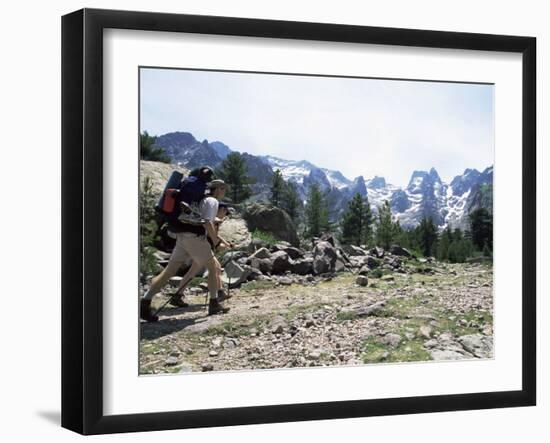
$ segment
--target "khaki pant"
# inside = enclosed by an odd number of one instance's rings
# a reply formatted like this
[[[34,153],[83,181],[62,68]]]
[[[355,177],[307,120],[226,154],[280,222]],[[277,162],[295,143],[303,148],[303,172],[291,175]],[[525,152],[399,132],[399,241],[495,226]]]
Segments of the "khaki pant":
[[[196,234],[185,232],[180,233],[176,233],[176,243],[169,261],[174,262],[179,264],[188,263],[190,259],[202,267],[211,259],[215,256],[205,236],[197,236]]]

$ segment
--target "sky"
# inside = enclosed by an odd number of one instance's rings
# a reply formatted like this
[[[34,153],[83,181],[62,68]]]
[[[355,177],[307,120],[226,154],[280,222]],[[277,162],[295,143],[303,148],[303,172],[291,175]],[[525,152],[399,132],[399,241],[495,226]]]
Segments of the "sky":
[[[448,182],[468,168],[484,169],[494,163],[494,89],[492,85],[376,79],[360,79],[291,75],[200,71],[177,69],[141,68],[140,73],[140,130],[156,136],[175,131],[191,132],[197,140],[220,141],[236,151],[259,155],[270,155],[291,160],[307,160],[319,167],[338,170],[350,179],[363,175],[365,179],[381,176],[394,185],[406,186],[414,170],[428,170],[434,166],[443,181]]]

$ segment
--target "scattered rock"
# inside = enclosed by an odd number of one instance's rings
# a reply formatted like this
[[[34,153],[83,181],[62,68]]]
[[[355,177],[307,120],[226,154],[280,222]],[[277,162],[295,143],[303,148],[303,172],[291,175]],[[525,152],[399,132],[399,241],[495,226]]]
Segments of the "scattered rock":
[[[281,276],[283,277],[280,277],[276,280],[282,285],[289,285],[293,284],[293,280],[290,278],[286,276]]]
[[[219,352],[215,350],[210,350],[209,352],[209,356],[211,357],[215,357],[219,355]]]
[[[202,372],[208,372],[213,371],[214,367],[212,363],[202,363],[201,368]]]
[[[165,361],[165,365],[168,366],[174,366],[178,364],[178,360],[177,358],[173,356],[169,356]]]
[[[360,308],[355,310],[356,315],[360,317],[365,316],[375,316],[381,312],[385,306],[385,301],[381,301],[373,304],[364,308]]]
[[[368,284],[368,277],[364,275],[359,275],[356,280],[356,284],[357,284],[360,286],[367,286]]]
[[[479,334],[472,334],[459,337],[457,341],[469,352],[479,358],[488,358],[492,357],[493,345],[493,338],[490,336],[486,336]]]
[[[281,274],[291,269],[290,259],[287,253],[283,251],[278,251],[271,254],[272,270],[272,274]]]
[[[435,349],[430,351],[431,357],[435,360],[441,361],[442,360],[458,360],[472,358],[472,356],[470,355],[463,354],[453,350],[447,350]]]
[[[322,354],[318,351],[313,351],[308,354],[308,359],[316,361],[320,359],[321,355]]]
[[[418,335],[425,338],[430,339],[433,332],[432,328],[430,326],[424,325],[419,328]]]
[[[392,347],[397,347],[400,343],[402,339],[400,335],[393,333],[388,333],[390,334],[386,334],[383,338],[380,339],[381,343],[386,344]]]

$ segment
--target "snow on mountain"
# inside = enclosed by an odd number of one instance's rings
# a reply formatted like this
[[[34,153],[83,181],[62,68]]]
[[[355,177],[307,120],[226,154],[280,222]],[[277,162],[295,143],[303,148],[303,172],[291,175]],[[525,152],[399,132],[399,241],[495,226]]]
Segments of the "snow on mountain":
[[[378,207],[388,200],[395,217],[404,228],[412,228],[418,225],[423,217],[431,217],[434,223],[441,229],[450,226],[464,229],[468,227],[468,214],[479,207],[492,208],[492,193],[493,167],[491,166],[480,172],[475,169],[466,169],[463,174],[455,176],[449,184],[443,182],[436,170],[432,168],[428,171],[414,171],[407,186],[403,188],[387,183],[384,177],[376,176],[366,181],[362,175],[351,180],[338,171],[319,167],[306,160],[288,160],[269,155],[259,156],[244,153],[249,174],[256,179],[254,190],[258,198],[267,198],[272,174],[278,168],[286,181],[293,182],[301,199],[305,202],[309,188],[316,183],[326,195],[329,206],[330,219],[337,221],[355,194],[367,197],[374,213],[378,213]],[[190,133],[176,132],[163,135],[157,138],[157,144],[163,147],[174,163],[180,163],[188,167],[195,167],[203,164],[218,165],[232,150],[221,142],[197,141]]]
[[[345,177],[342,173],[338,171],[334,171],[326,169],[321,169],[326,175],[332,187],[334,187],[338,189],[342,189],[350,186],[353,182]]]

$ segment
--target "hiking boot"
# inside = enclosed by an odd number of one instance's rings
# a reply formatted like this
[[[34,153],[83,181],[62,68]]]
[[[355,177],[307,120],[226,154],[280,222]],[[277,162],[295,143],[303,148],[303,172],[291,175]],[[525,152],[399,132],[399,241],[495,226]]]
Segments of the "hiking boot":
[[[176,293],[171,296],[169,303],[173,306],[183,308],[189,307],[189,304],[184,301],[183,298]]]
[[[140,318],[148,322],[155,322],[159,320],[158,316],[154,315],[151,311],[151,300],[142,299],[140,303]]]
[[[222,306],[218,300],[219,299],[210,299],[208,311],[208,315],[212,315],[228,313],[229,309]]]
[[[223,302],[221,301],[227,300],[233,297],[231,294],[222,289],[221,289],[219,290],[218,291],[218,296],[217,298],[218,302]]]

